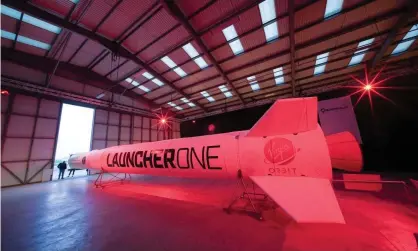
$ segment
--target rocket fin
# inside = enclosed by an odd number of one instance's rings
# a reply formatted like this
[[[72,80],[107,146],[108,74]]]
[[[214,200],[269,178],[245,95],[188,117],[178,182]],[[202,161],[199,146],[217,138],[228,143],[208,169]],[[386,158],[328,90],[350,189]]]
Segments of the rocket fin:
[[[305,177],[262,176],[251,176],[249,177],[273,200],[289,215],[298,223],[340,223],[345,224],[345,221],[341,211],[332,186],[328,179],[324,179]]]
[[[316,97],[311,97],[307,98],[297,98],[277,100],[270,108],[257,122],[248,133],[246,137],[260,137],[287,134],[298,133],[313,130],[317,127],[317,101]]]

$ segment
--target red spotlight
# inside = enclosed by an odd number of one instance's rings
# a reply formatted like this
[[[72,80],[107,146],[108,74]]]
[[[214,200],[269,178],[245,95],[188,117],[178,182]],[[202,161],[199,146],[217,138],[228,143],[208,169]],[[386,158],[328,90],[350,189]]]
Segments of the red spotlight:
[[[193,119],[192,123],[196,123],[195,119],[194,121]]]
[[[215,125],[214,124],[210,124],[208,127],[209,132],[214,132],[215,130]]]
[[[367,84],[364,86],[364,90],[369,91],[372,89],[372,85],[371,84]]]
[[[358,98],[354,106],[355,106],[359,103],[363,96],[367,95],[368,96],[370,105],[373,112],[372,95],[375,94],[384,99],[396,105],[394,102],[382,94],[377,91],[380,89],[385,89],[383,88],[391,89],[391,87],[386,87],[380,86],[386,81],[396,76],[392,76],[379,80],[378,79],[384,68],[385,67],[383,67],[379,70],[373,78],[369,77],[367,73],[367,67],[365,67],[365,77],[364,81],[362,81],[356,77],[352,75],[350,76],[360,85],[352,86],[347,86],[345,87],[358,89],[358,90],[350,94],[350,96],[360,93],[362,94],[358,97]]]
[[[1,96],[2,95],[8,96],[9,94],[10,93],[6,90],[2,90],[1,92]]]
[[[167,123],[166,122],[166,119],[164,118],[163,118],[159,121],[163,124]]]

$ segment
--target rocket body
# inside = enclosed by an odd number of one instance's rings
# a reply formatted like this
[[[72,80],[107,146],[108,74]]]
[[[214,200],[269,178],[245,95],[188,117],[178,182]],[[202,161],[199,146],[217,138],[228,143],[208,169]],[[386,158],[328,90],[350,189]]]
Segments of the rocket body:
[[[112,147],[101,150],[96,150],[85,154],[73,155],[69,161],[70,165],[75,168],[99,169],[108,172],[171,176],[207,178],[216,178],[235,177],[240,169],[245,176],[302,176],[331,179],[331,164],[325,138],[319,124],[316,129],[300,133],[261,137],[247,137],[248,131],[241,131],[229,133],[189,138],[185,138]]]
[[[297,222],[320,222],[345,223],[330,181],[332,177],[332,167],[353,171],[362,169],[361,151],[354,137],[348,131],[325,137],[317,121],[317,98],[295,98],[276,101],[256,124],[250,130],[204,136],[118,146],[111,147],[86,153],[72,155],[68,162],[72,168],[85,168],[99,170],[105,172],[184,177],[209,178],[248,177]]]

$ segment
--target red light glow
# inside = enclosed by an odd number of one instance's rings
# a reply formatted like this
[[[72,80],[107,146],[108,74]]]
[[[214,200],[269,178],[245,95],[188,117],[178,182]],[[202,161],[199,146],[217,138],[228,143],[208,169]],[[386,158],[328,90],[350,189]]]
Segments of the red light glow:
[[[157,127],[158,131],[165,131],[166,129],[170,129],[171,127],[170,123],[172,118],[170,116],[169,117],[167,112],[165,115],[161,109],[159,113],[155,112],[154,114],[157,118],[158,119],[158,123],[155,125],[153,126]]]
[[[9,94],[10,93],[6,90],[2,90],[1,93],[1,95],[5,95],[8,96]]]
[[[372,89],[372,85],[368,84],[367,83],[364,87],[364,88],[366,91],[370,91]]]
[[[209,132],[214,132],[215,130],[215,125],[214,124],[210,124],[208,127]]]
[[[355,104],[355,106],[359,103],[363,96],[367,93],[371,108],[373,109],[373,105],[372,100],[371,93],[373,93],[386,100],[394,104],[396,104],[394,102],[382,94],[377,91],[377,89],[381,89],[385,88],[389,89],[391,87],[384,87],[380,86],[386,81],[396,76],[391,76],[383,79],[381,80],[377,80],[379,77],[384,68],[383,66],[379,71],[378,71],[374,77],[370,78],[369,77],[367,72],[367,68],[365,66],[365,80],[363,81],[360,80],[356,77],[352,75],[351,74],[351,78],[355,80],[355,81],[361,85],[357,86],[345,86],[349,88],[354,88],[359,89],[350,95],[351,96],[356,94],[362,92]]]

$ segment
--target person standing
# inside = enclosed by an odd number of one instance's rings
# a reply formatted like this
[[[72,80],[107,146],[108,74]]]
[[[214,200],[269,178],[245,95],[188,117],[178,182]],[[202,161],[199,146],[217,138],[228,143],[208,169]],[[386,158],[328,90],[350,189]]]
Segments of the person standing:
[[[59,174],[58,179],[64,179],[64,175],[65,171],[67,168],[66,162],[64,161],[62,162],[57,166],[59,170]]]

